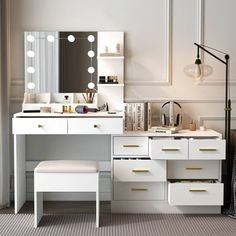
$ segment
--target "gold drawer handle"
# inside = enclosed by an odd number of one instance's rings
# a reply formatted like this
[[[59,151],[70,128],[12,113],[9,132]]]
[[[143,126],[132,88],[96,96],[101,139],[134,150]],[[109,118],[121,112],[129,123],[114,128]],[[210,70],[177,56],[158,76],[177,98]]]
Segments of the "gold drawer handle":
[[[187,167],[184,169],[189,170],[202,170],[204,168],[200,167]]]
[[[205,189],[189,189],[189,192],[207,192],[207,190]]]
[[[38,123],[38,128],[43,128],[43,125],[39,124]]]
[[[151,171],[148,169],[132,169],[132,173],[133,172],[137,173],[135,172],[142,173],[146,173]]]
[[[148,191],[148,188],[131,188],[131,191]]]
[[[217,149],[215,148],[199,148],[199,151],[217,151]]]
[[[132,147],[140,147],[140,145],[134,144],[124,144],[123,147],[129,147],[127,148]]]
[[[163,148],[160,150],[165,151],[179,151],[179,149],[177,148]]]

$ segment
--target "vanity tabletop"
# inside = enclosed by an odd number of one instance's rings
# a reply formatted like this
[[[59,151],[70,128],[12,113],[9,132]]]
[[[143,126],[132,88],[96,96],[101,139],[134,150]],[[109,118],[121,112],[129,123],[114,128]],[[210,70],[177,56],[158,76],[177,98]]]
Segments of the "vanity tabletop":
[[[211,129],[208,129],[204,131],[201,130],[191,131],[187,129],[184,129],[180,130],[176,133],[170,134],[154,132],[155,131],[132,131],[124,132],[124,134],[122,135],[129,136],[140,136],[157,137],[161,137],[165,138],[165,137],[169,138],[174,137],[185,138],[183,137],[189,138],[193,137],[204,138],[208,138],[206,137],[213,138],[218,138],[222,139],[222,134],[218,132]]]
[[[29,112],[23,113],[25,112],[18,112],[20,113],[15,113],[13,117],[16,118],[123,118],[124,114],[123,112],[117,112],[113,113],[105,112],[97,112],[79,113],[61,113],[63,112],[57,113],[47,113],[33,112]]]

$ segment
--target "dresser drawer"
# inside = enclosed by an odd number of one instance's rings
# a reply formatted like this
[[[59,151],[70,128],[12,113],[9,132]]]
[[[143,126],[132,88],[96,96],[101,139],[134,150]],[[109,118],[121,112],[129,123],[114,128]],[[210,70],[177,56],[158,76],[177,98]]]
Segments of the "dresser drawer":
[[[196,140],[189,140],[189,159],[209,160],[213,159],[214,160],[220,160],[225,159],[225,140],[221,140],[207,139],[209,140],[203,139],[205,140],[200,140],[194,139]]]
[[[124,137],[114,137],[114,155],[121,156],[148,156],[149,152],[148,147],[149,149],[148,141],[148,137],[128,137],[122,136]]]
[[[150,155],[151,159],[158,159],[175,160],[188,159],[188,140],[186,139],[179,140],[167,139],[151,139],[150,142]]]
[[[13,118],[13,134],[67,134],[67,119],[65,118]]]
[[[69,118],[68,121],[68,134],[122,134],[123,132],[123,118]]]
[[[168,186],[168,201],[170,205],[191,206],[206,206],[204,205],[212,206],[216,206],[223,205],[223,184],[221,183],[169,183]]]
[[[149,160],[114,160],[114,181],[119,182],[147,182],[162,181],[166,181],[166,161],[162,160],[161,161]]]
[[[206,161],[197,161],[191,160],[183,161],[179,160],[177,161],[171,160],[173,161],[168,161],[168,179],[217,179],[221,176],[219,176],[220,170],[220,161],[214,161],[210,160]]]
[[[113,192],[114,196],[114,200],[136,200],[134,201],[143,200],[148,200],[152,201],[163,200],[165,199],[165,183],[161,182],[151,182],[153,183],[145,182],[133,182],[129,183],[119,182],[115,182],[114,185]]]

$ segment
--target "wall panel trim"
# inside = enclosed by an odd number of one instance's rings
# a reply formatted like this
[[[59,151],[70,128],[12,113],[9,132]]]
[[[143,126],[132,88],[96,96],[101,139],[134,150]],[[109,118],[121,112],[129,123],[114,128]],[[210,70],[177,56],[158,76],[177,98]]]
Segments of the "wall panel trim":
[[[205,44],[205,34],[204,36],[205,28],[205,23],[206,25],[205,18],[205,1],[207,0],[197,0],[197,40],[198,44]],[[210,86],[208,85],[220,86],[225,85],[225,81],[223,79],[217,80],[213,80],[209,81],[208,82],[206,78],[198,84],[201,86]],[[204,64],[204,54],[202,50],[201,51],[201,59]],[[236,85],[236,81],[230,81],[230,85]]]
[[[208,116],[199,116],[199,123],[200,125],[204,125],[204,121],[208,120],[213,121],[224,121],[225,119],[225,117],[221,115],[216,115],[218,116],[212,115]],[[235,120],[236,122],[236,116],[231,116],[231,120]]]
[[[225,99],[223,98],[176,98],[170,97],[172,98],[150,98],[146,97],[148,98],[141,98],[143,99],[137,98],[127,98],[126,97],[125,102],[160,102],[172,101],[176,101],[184,103],[225,103]],[[236,98],[231,98],[231,102],[236,102]]]
[[[172,0],[164,0],[165,8],[165,18],[164,22],[165,32],[164,40],[165,54],[165,80],[163,81],[139,81],[131,80],[133,81],[126,80],[125,85],[128,86],[140,86],[147,85],[151,86],[158,85],[162,86],[171,85],[172,81],[172,16],[173,12],[172,10],[173,4]]]

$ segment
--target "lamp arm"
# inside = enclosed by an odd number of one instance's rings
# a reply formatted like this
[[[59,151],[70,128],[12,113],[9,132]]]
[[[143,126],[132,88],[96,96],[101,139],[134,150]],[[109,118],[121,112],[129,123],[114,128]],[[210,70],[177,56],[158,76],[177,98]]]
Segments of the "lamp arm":
[[[203,50],[205,52],[211,55],[212,57],[216,58],[216,59],[224,64],[226,64],[226,61],[222,60],[222,59],[215,55],[211,52],[209,50],[205,49],[205,47],[200,45],[196,43],[193,44],[195,45],[199,48]],[[229,59],[229,55],[227,54],[225,54],[225,59],[228,60]]]

